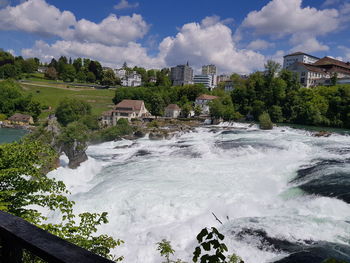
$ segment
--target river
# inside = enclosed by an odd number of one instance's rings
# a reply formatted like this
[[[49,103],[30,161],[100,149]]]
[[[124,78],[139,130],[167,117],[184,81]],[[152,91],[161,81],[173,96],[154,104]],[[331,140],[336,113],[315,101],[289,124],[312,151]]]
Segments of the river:
[[[328,256],[350,261],[350,136],[334,134],[328,138],[314,138],[309,131],[278,127],[271,131],[264,131],[242,124],[232,124],[237,129],[198,128],[195,132],[184,134],[171,140],[151,141],[146,138],[140,139],[135,142],[127,141],[110,142],[88,147],[89,160],[76,170],[69,170],[63,158],[63,166],[48,175],[63,180],[72,193],[72,198],[76,203],[76,213],[87,211],[109,212],[109,224],[102,226],[100,231],[124,240],[126,244],[116,249],[115,254],[125,256],[124,262],[157,263],[162,262],[155,244],[164,238],[171,241],[175,252],[174,259],[179,258],[190,263],[196,242],[196,236],[202,228],[216,226],[225,236],[225,241],[230,251],[239,254],[246,263],[287,262],[301,262],[320,262]],[[212,212],[222,221],[222,225],[216,220]],[[57,216],[51,213],[51,221]]]
[[[4,128],[0,128],[0,144],[4,143],[8,143],[19,140],[22,137],[27,133],[27,131],[19,129],[12,129]]]

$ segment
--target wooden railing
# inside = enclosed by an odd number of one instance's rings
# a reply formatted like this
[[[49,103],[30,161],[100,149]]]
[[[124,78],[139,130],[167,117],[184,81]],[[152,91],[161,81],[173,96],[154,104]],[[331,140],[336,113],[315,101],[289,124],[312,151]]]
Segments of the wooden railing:
[[[0,210],[0,263],[21,263],[24,249],[36,256],[47,262],[51,263],[111,263],[113,262],[90,252],[49,233],[33,225],[22,219],[4,212]]]

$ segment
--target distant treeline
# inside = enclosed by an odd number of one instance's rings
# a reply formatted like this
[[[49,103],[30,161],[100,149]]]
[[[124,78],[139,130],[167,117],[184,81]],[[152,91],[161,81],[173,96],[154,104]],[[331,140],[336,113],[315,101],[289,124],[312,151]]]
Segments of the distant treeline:
[[[15,79],[19,79],[27,76],[33,73],[36,73],[39,67],[45,67],[44,78],[50,80],[61,80],[67,82],[94,83],[109,86],[114,86],[122,84],[120,80],[112,69],[104,69],[99,61],[96,61],[84,58],[77,58],[73,60],[64,56],[57,59],[53,58],[49,63],[43,63],[37,58],[32,58],[24,59],[20,56],[14,56],[10,53],[0,49],[0,79],[6,79],[10,78]],[[141,67],[136,67],[131,68],[124,62],[123,68],[128,72],[136,71],[140,75],[145,86],[170,86],[171,84],[168,76],[169,74],[169,69],[165,68],[161,70],[157,70],[153,69],[147,70]]]

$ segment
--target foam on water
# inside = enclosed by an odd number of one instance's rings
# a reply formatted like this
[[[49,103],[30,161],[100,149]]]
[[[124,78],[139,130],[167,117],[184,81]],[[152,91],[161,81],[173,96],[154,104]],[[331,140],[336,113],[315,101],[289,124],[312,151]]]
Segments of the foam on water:
[[[233,134],[212,133],[209,129],[201,128],[171,140],[151,141],[146,138],[138,140],[134,143],[130,141],[111,142],[88,147],[89,160],[76,170],[70,170],[65,167],[60,168],[49,175],[64,181],[72,193],[72,197],[76,202],[76,214],[84,211],[99,212],[105,211],[109,213],[109,224],[102,226],[101,233],[106,233],[125,241],[125,245],[116,249],[115,254],[125,256],[125,262],[141,262],[146,263],[161,262],[155,244],[164,238],[172,241],[176,257],[189,261],[196,243],[195,237],[202,228],[208,226],[218,227],[226,236],[225,240],[232,252],[236,252],[247,262],[268,262],[287,255],[286,252],[258,248],[256,238],[252,237],[250,241],[237,239],[236,233],[243,229],[263,229],[269,236],[296,242],[303,240],[325,241],[348,244],[350,239],[350,224],[345,221],[350,221],[350,206],[344,202],[333,198],[306,195],[288,182],[295,177],[299,168],[321,158],[346,158],[336,152],[327,150],[330,147],[338,149],[350,145],[350,137],[334,135],[329,138],[314,138],[307,132],[284,127],[276,128],[272,131],[262,131],[244,124],[233,124],[232,127],[248,130]],[[219,147],[224,142],[234,142],[234,147]],[[225,223],[222,227],[215,219],[212,212]]]

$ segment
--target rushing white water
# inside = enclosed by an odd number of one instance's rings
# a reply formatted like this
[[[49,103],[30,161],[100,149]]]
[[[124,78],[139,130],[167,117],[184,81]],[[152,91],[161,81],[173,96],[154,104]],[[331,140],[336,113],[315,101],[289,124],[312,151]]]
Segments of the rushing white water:
[[[235,128],[244,126],[249,129],[222,134],[222,128],[214,132],[207,128],[198,128],[196,132],[185,134],[171,140],[151,141],[146,138],[134,142],[128,141],[111,142],[88,147],[89,160],[76,170],[61,167],[48,175],[65,182],[72,194],[72,198],[76,203],[75,209],[76,213],[87,211],[94,212],[108,211],[110,223],[101,227],[101,232],[126,241],[124,246],[116,248],[115,254],[125,256],[125,262],[141,262],[145,263],[162,262],[155,244],[164,238],[171,241],[176,252],[174,257],[190,262],[196,242],[195,237],[202,228],[216,226],[225,236],[225,241],[230,251],[238,254],[248,263],[270,262],[287,255],[288,253],[259,246],[259,239],[253,236],[240,239],[234,234],[245,229],[263,229],[269,237],[294,242],[309,240],[349,244],[350,236],[350,205],[343,201],[333,198],[306,194],[289,183],[296,175],[301,166],[311,164],[317,159],[350,159],[350,151],[341,154],[336,150],[350,147],[350,136],[333,135],[328,138],[315,138],[305,131],[286,128],[276,128],[272,131],[263,131],[237,124]],[[212,214],[213,212],[224,224],[220,225]],[[344,167],[350,173],[350,167]]]

